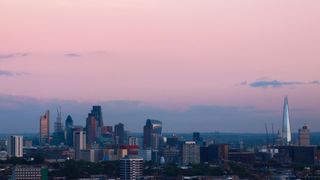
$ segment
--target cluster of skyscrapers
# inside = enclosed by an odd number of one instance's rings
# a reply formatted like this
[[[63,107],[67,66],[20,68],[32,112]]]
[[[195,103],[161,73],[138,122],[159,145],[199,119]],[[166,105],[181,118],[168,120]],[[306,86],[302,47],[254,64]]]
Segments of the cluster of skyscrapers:
[[[85,121],[85,126],[75,125],[72,117],[68,115],[63,126],[61,108],[57,108],[57,117],[54,126],[54,132],[50,135],[50,113],[48,109],[40,118],[39,139],[39,147],[68,147],[69,151],[63,153],[68,154],[68,158],[94,162],[120,160],[121,168],[121,179],[131,179],[142,175],[142,169],[143,161],[152,161],[157,164],[172,163],[178,164],[185,166],[189,164],[210,163],[218,163],[230,159],[236,159],[243,158],[248,159],[248,153],[230,151],[228,144],[219,144],[212,141],[205,140],[201,137],[199,132],[194,132],[192,139],[184,139],[175,135],[163,135],[162,130],[162,122],[158,120],[148,119],[143,127],[143,135],[135,135],[125,130],[125,124],[119,123],[113,126],[104,125],[101,106],[93,106]],[[280,145],[279,151],[283,150],[293,145],[290,123],[288,97],[284,98],[282,129],[281,134],[278,134],[277,145]],[[23,147],[24,141],[22,136],[10,136],[8,143],[8,156],[23,157]],[[310,132],[306,125],[299,129],[298,138],[298,146],[310,146]]]

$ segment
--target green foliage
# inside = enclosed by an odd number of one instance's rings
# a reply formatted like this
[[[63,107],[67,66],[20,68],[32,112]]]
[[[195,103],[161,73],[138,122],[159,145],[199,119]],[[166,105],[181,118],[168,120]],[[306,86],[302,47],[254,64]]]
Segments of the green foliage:
[[[89,177],[90,175],[105,174],[109,176],[119,176],[120,172],[119,171],[119,162],[113,161],[104,162],[98,163],[94,163],[83,161],[81,161],[67,160],[58,171],[50,173],[50,177],[55,177],[60,176],[65,177],[68,179],[75,179]]]

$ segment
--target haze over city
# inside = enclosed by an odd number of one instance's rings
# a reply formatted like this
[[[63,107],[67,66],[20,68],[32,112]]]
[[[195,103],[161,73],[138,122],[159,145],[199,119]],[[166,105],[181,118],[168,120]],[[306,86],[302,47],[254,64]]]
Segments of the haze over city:
[[[225,132],[263,132],[265,123],[274,124],[277,129],[281,128],[283,99],[288,94],[290,107],[292,131],[295,132],[303,125],[307,123],[312,131],[320,131],[319,121],[320,59],[320,20],[319,1],[237,1],[211,0],[193,1],[189,0],[153,1],[143,0],[131,1],[79,0],[61,1],[27,1],[12,0],[0,2],[0,107],[1,133],[13,133],[38,132],[39,117],[46,109],[50,109],[54,121],[56,108],[61,106],[64,120],[70,113],[76,124],[83,124],[88,112],[92,105],[98,104],[102,106],[105,123],[112,125],[122,121],[129,131],[140,132],[147,117],[162,120],[164,132],[220,131]]]

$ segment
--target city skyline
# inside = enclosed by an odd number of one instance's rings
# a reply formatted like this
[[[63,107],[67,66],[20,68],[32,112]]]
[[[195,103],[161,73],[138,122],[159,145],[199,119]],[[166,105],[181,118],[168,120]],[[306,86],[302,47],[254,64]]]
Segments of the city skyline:
[[[201,106],[196,106],[186,111],[181,111],[180,115],[190,116],[191,114],[190,121],[180,122],[169,121],[179,115],[174,112],[163,109],[151,108],[145,105],[141,102],[127,102],[119,101],[102,103],[102,105],[92,105],[67,101],[62,102],[66,108],[61,111],[61,105],[56,116],[48,117],[53,118],[62,119],[62,121],[68,120],[76,118],[74,125],[78,125],[88,128],[88,120],[92,116],[94,125],[91,127],[97,127],[95,134],[100,132],[103,130],[98,125],[98,121],[94,116],[101,117],[101,123],[102,121],[102,116],[107,116],[106,122],[106,126],[111,126],[123,123],[129,132],[142,133],[144,121],[150,119],[158,119],[165,122],[164,132],[169,133],[190,133],[195,131],[206,132],[251,133],[264,133],[264,125],[257,121],[250,125],[251,130],[247,130],[249,126],[244,125],[245,129],[239,132],[239,127],[232,126],[232,119],[228,122],[221,123],[220,119],[213,119],[216,121],[210,122],[213,118],[223,118],[235,116],[239,113],[244,114],[250,117],[253,113],[262,118],[261,114],[265,113],[269,114],[277,111],[264,111],[257,109],[254,107],[245,107],[241,108],[237,107]],[[265,121],[265,125],[270,128],[273,126],[275,131],[279,131],[284,134],[284,127],[288,111],[288,96],[285,96],[283,106],[281,110],[279,110],[279,118],[272,119],[272,121]],[[291,127],[291,133],[297,132],[302,125],[312,126],[312,121],[302,121],[294,116],[293,120],[288,127]],[[8,132],[2,130],[2,133],[16,134],[23,133],[36,133],[37,129],[32,123],[27,122],[28,126],[20,126],[24,131],[18,131],[10,129]],[[49,122],[50,131],[55,136],[56,131],[54,126],[57,122]],[[204,117],[209,117],[209,120],[204,123],[198,123],[204,120],[199,119],[195,121],[197,115],[201,115]],[[181,123],[188,127],[187,123],[194,123],[190,129],[185,130]],[[23,101],[20,107],[32,106],[35,104],[24,104],[29,101]],[[56,110],[55,104],[47,104],[43,103],[42,106],[50,106]],[[123,114],[132,117],[124,120],[118,117],[123,117]],[[25,131],[27,127],[31,127],[36,131]],[[317,127],[312,127],[312,132],[318,132]],[[289,113],[296,115],[295,111],[300,112],[295,108],[293,112]],[[76,113],[74,114],[75,111],[86,117],[79,118],[80,114]],[[92,107],[90,114],[85,113]],[[50,108],[47,108],[46,114],[48,114]],[[15,116],[9,112],[7,114],[10,116]],[[86,110],[86,106],[91,106]],[[147,107],[148,111],[143,110]],[[234,131],[230,131],[230,129],[235,129]],[[96,113],[93,117],[92,113]],[[30,113],[26,115],[30,117]],[[162,115],[166,113],[166,117]],[[211,124],[216,125],[211,127]],[[220,111],[224,112],[222,115]]]
[[[60,105],[63,110],[63,120],[70,113],[76,124],[83,125],[89,106],[100,103],[104,110],[104,119],[110,125],[125,123],[130,131],[142,131],[141,127],[147,118],[156,119],[172,126],[164,126],[164,132],[220,131],[231,132],[264,132],[264,123],[273,124],[281,130],[282,108],[282,99],[287,94],[290,98],[292,132],[296,132],[303,124],[308,124],[312,131],[320,131],[319,91],[320,85],[319,58],[320,32],[318,1],[303,2],[286,0],[282,2],[272,1],[247,2],[231,1],[212,1],[206,0],[198,2],[175,0],[169,2],[140,0],[135,2],[94,0],[90,1],[26,1],[12,0],[0,2],[0,39],[6,44],[0,47],[0,120],[4,125],[0,127],[0,132],[7,133],[37,132],[36,118],[48,108],[52,113]]]

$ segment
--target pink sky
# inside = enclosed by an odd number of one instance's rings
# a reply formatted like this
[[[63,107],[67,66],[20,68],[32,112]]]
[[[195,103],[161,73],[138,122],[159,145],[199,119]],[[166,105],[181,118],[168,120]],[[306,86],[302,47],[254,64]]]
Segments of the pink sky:
[[[21,74],[12,76],[0,76],[0,94],[7,94],[46,98],[71,99],[85,101],[108,100],[139,100],[159,106],[182,107],[197,104],[216,104],[228,106],[250,105],[259,107],[277,109],[281,108],[284,95],[289,95],[291,106],[298,108],[308,108],[319,111],[320,85],[310,84],[308,82],[320,79],[320,10],[320,1],[272,0],[259,1],[255,0],[200,0],[84,0],[0,0],[0,55],[29,52],[28,56],[0,59],[0,70]],[[272,88],[253,88],[248,85],[256,81],[271,81],[302,82],[306,84]],[[67,53],[79,54],[79,57],[66,56]],[[246,80],[247,85],[239,85]]]

